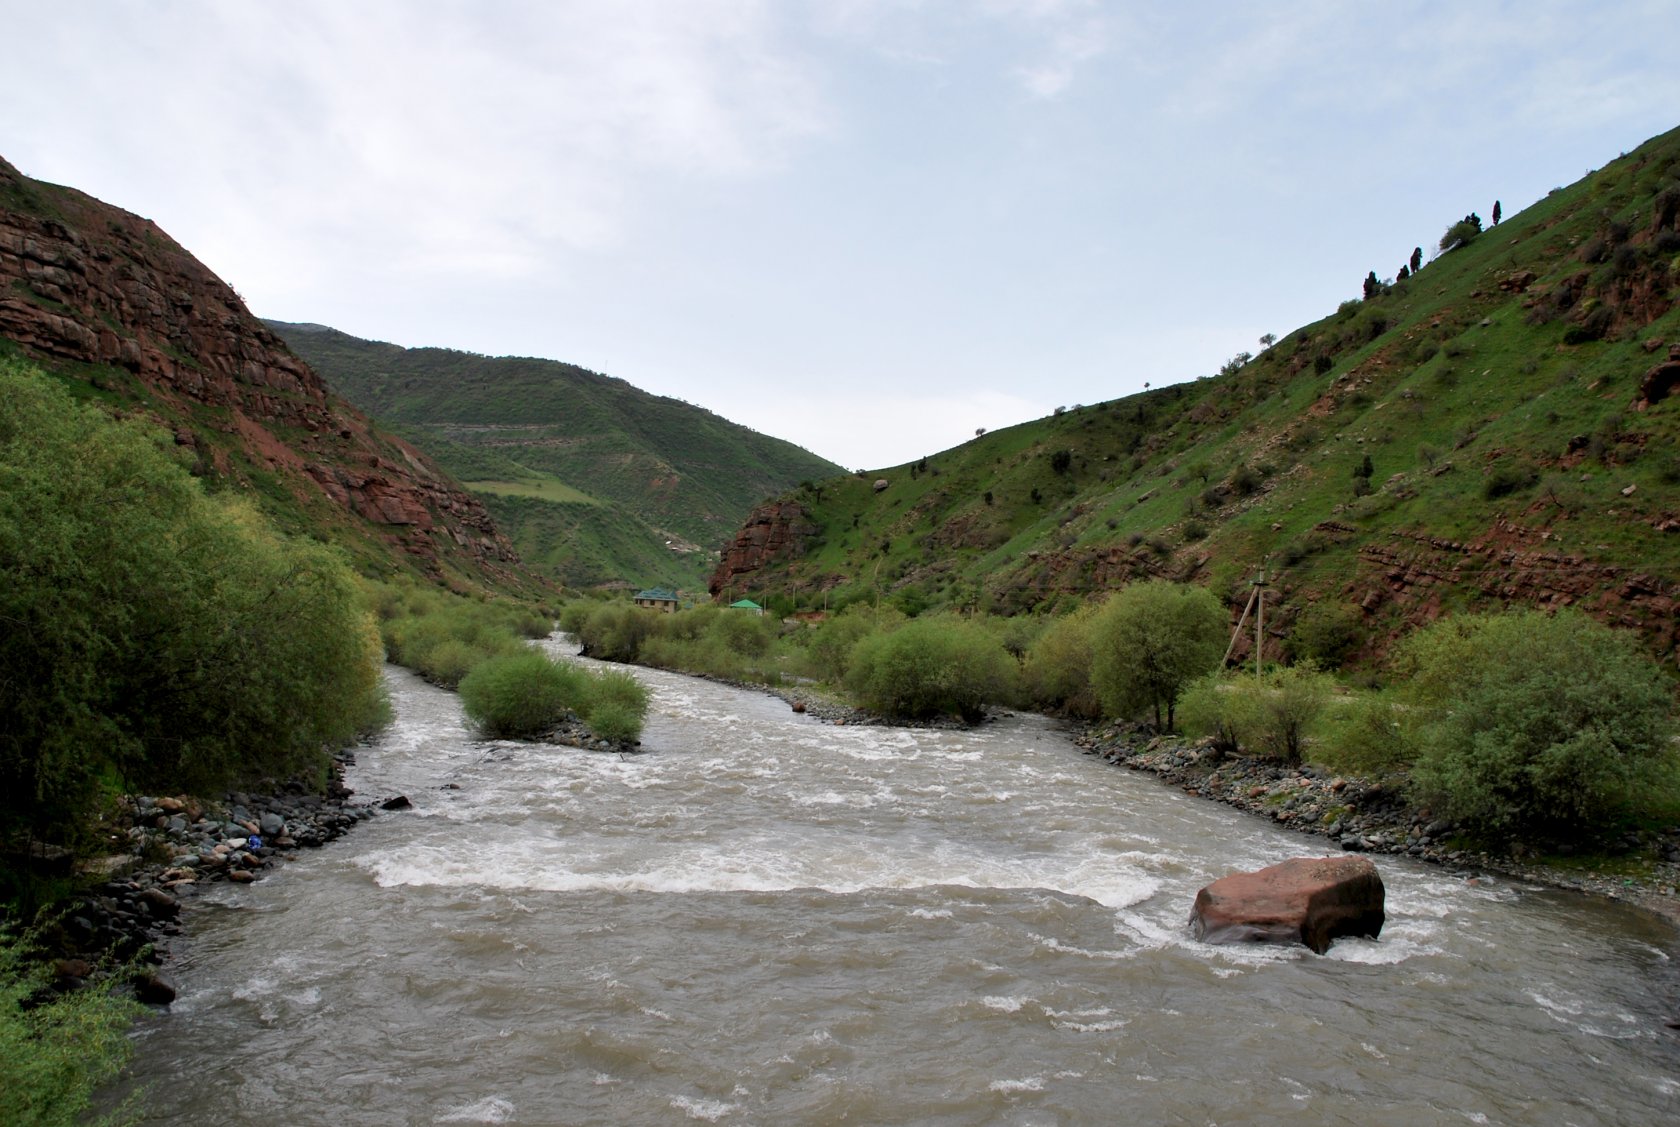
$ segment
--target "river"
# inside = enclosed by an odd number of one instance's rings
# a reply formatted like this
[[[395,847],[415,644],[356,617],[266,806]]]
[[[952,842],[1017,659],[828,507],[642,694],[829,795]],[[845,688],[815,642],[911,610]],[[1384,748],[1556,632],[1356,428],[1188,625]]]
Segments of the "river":
[[[409,795],[414,810],[382,816],[248,887],[216,886],[190,909],[179,1000],[140,1026],[134,1074],[146,1090],[147,1124],[1084,1124],[1088,1123],[1639,1124],[1680,1121],[1680,1034],[1664,1026],[1680,1006],[1679,937],[1667,923],[1620,906],[1379,857],[1390,921],[1379,940],[1339,940],[1323,958],[1301,949],[1207,947],[1190,939],[1185,920],[1196,889],[1224,873],[1323,852],[1323,844],[1086,757],[1045,719],[1019,715],[968,733],[827,725],[764,695],[640,669],[654,696],[642,754],[629,756],[472,739],[454,696],[391,669],[397,723],[360,757],[348,781],[364,796]]]

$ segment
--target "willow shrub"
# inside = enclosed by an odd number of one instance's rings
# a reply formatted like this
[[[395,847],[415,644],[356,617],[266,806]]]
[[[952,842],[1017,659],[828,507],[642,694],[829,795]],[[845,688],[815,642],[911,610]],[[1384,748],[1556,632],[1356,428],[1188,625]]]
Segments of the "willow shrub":
[[[97,986],[61,995],[50,993],[50,977],[44,964],[30,957],[24,941],[0,932],[0,1121],[13,1127],[68,1127],[89,1122],[85,1117],[97,1087],[116,1078],[132,1052],[126,1030],[143,1007]]]
[[[979,625],[957,617],[941,615],[910,620],[895,630],[870,635],[859,641],[852,654],[845,687],[863,707],[896,719],[922,720],[955,714],[970,723],[982,718],[984,705],[1014,698],[1015,664],[993,635]]]
[[[583,713],[591,691],[587,671],[569,662],[556,661],[536,649],[526,648],[520,652],[491,657],[478,663],[460,682],[459,691],[466,714],[482,734],[490,738],[528,738],[542,733],[564,720],[570,712]]]
[[[1476,836],[1492,839],[1526,836],[1559,839],[1610,828],[1642,815],[1673,816],[1680,768],[1671,738],[1675,729],[1674,688],[1631,635],[1611,629],[1574,610],[1549,614],[1531,611],[1459,616],[1441,620],[1409,638],[1397,652],[1394,668],[1421,720],[1413,781],[1421,797]]]
[[[1096,614],[1091,626],[1091,682],[1106,713],[1120,718],[1152,713],[1156,729],[1172,730],[1178,698],[1189,683],[1218,667],[1229,636],[1229,618],[1221,602],[1206,589],[1159,580],[1129,585],[1107,600]]]
[[[74,845],[100,789],[112,784],[152,791],[210,790],[237,780],[325,771],[328,746],[348,741],[383,715],[378,640],[351,573],[332,549],[279,536],[248,506],[210,497],[176,460],[168,435],[137,420],[117,422],[96,408],[78,404],[43,374],[15,362],[0,361],[0,623],[0,839],[26,835]]]
[[[1091,681],[1092,630],[1099,605],[1092,604],[1052,621],[1038,636],[1026,652],[1023,669],[1026,693],[1035,706],[1047,709],[1059,709],[1071,715],[1088,719],[1097,719],[1103,710]]]
[[[1189,685],[1181,696],[1180,710],[1186,728],[1198,734],[1213,736],[1224,749],[1236,747],[1295,766],[1303,761],[1308,742],[1318,731],[1321,718],[1335,691],[1334,679],[1309,665],[1271,668],[1259,677],[1248,674],[1208,674]]]
[[[605,670],[591,673],[584,710],[585,718],[591,729],[602,738],[623,742],[633,741],[640,736],[649,703],[649,694],[645,685],[630,672],[618,670]]]

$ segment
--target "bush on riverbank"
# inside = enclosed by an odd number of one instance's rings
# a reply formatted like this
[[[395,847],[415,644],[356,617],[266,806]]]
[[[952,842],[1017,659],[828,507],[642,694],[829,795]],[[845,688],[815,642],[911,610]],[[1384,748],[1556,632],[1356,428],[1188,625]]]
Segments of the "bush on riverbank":
[[[956,616],[940,616],[912,619],[893,631],[866,636],[854,648],[845,685],[862,706],[894,719],[923,720],[955,715],[971,723],[981,718],[986,704],[1013,699],[1016,694],[1014,664],[995,638],[980,625]]]
[[[0,931],[0,1122],[17,1127],[67,1127],[88,1122],[83,1118],[98,1087],[116,1078],[132,1053],[126,1030],[143,1007],[104,988],[93,987],[66,994],[52,994],[49,969],[29,951],[25,940]],[[103,1125],[128,1120],[120,1113],[95,1121]]]
[[[474,666],[488,658],[524,652],[526,640],[544,637],[551,631],[551,621],[533,609],[509,602],[473,600],[411,585],[370,584],[369,596],[381,619],[381,634],[389,659],[415,671],[432,683],[454,689]]]
[[[349,569],[329,547],[279,536],[248,504],[212,495],[176,461],[170,436],[138,420],[116,421],[95,407],[78,404],[41,372],[14,361],[0,361],[0,622],[0,844],[21,851],[29,840],[76,848],[93,845],[92,814],[110,790],[202,793],[266,775],[325,777],[329,752],[385,718],[378,641]]]
[[[1680,759],[1674,747],[1673,690],[1658,667],[1631,638],[1571,609],[1552,614],[1530,611],[1458,616],[1443,620],[1407,639],[1398,650],[1394,666],[1421,721],[1412,779],[1420,797],[1486,837],[1535,836],[1562,840],[1655,814],[1672,818],[1680,811]]]
[[[1231,752],[1240,747],[1292,766],[1304,760],[1308,741],[1322,730],[1320,720],[1335,691],[1334,679],[1309,665],[1270,668],[1260,677],[1245,672],[1209,674],[1192,683],[1183,694],[1180,709],[1185,729],[1193,734],[1213,736],[1222,748]]]

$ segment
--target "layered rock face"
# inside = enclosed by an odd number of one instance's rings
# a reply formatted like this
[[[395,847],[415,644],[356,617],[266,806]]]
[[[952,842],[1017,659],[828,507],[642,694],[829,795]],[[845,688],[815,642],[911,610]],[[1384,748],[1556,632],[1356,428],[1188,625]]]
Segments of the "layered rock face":
[[[0,158],[0,335],[45,361],[127,370],[155,394],[154,410],[212,471],[230,472],[227,449],[241,449],[252,466],[275,472],[305,505],[311,493],[322,494],[367,525],[374,536],[414,557],[433,574],[446,559],[492,576],[510,577],[518,559],[477,499],[452,483],[414,448],[376,430],[364,416],[328,391],[324,383],[248,310],[234,291],[149,221],[69,189],[28,180]],[[210,428],[229,437],[213,441]]]
[[[1383,884],[1372,861],[1367,857],[1295,858],[1255,872],[1231,874],[1199,890],[1189,919],[1197,939],[1211,943],[1265,942],[1287,944],[1302,943],[1322,955],[1334,939],[1345,936],[1378,937],[1385,920]]]
[[[771,561],[796,558],[803,554],[805,541],[818,530],[798,501],[778,501],[760,505],[751,512],[733,541],[724,551],[718,565],[708,583],[709,592],[715,597],[735,589],[742,576],[751,575]]]

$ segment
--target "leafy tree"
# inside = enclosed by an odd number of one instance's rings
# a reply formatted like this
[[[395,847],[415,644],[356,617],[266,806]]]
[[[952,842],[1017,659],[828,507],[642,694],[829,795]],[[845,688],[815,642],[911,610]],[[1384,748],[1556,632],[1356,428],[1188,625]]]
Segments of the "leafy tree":
[[[1382,284],[1374,271],[1369,271],[1363,283],[1363,298],[1369,300],[1379,295],[1382,290]]]
[[[585,670],[568,662],[557,662],[538,650],[527,648],[523,652],[506,654],[481,661],[460,681],[459,690],[464,711],[484,736],[491,738],[529,738],[557,725],[570,712],[581,712],[589,694],[589,678]]]
[[[1411,273],[1415,275],[1421,269],[1422,261],[1422,252],[1421,247],[1414,247],[1409,262]]]
[[[1071,451],[1064,449],[1053,452],[1050,459],[1050,465],[1053,472],[1059,475],[1067,472],[1071,466],[1072,458]]]
[[[1267,349],[1277,342],[1277,338],[1275,334],[1269,332],[1262,335],[1259,339],[1259,343],[1263,349]]]
[[[1408,264],[1403,264],[1397,273],[1396,278],[1397,281],[1405,281],[1410,275],[1410,270]]]
[[[210,499],[174,457],[167,435],[136,420],[115,422],[95,407],[78,405],[37,371],[7,362],[0,365],[0,623],[0,838],[24,833],[70,844],[98,789],[111,783],[152,791],[210,790],[240,779],[325,771],[326,747],[347,741],[379,719],[382,701],[378,637],[347,566],[326,546],[282,539],[249,506]]]
[[[1172,730],[1177,699],[1187,683],[1219,666],[1229,619],[1218,599],[1205,589],[1158,580],[1128,586],[1105,602],[1092,626],[1092,683],[1107,714],[1125,717],[1152,710],[1157,729]]]
[[[1521,835],[1563,837],[1613,825],[1639,814],[1663,808],[1671,816],[1680,768],[1671,739],[1674,729],[1674,692],[1659,668],[1630,637],[1571,609],[1552,614],[1526,610],[1445,618],[1408,639],[1396,654],[1395,670],[1422,722],[1413,779],[1421,797],[1480,837],[1496,840]]]
[[[1497,226],[1500,222],[1502,217],[1502,207],[1500,201],[1496,200],[1491,213],[1491,222],[1493,226]]]

